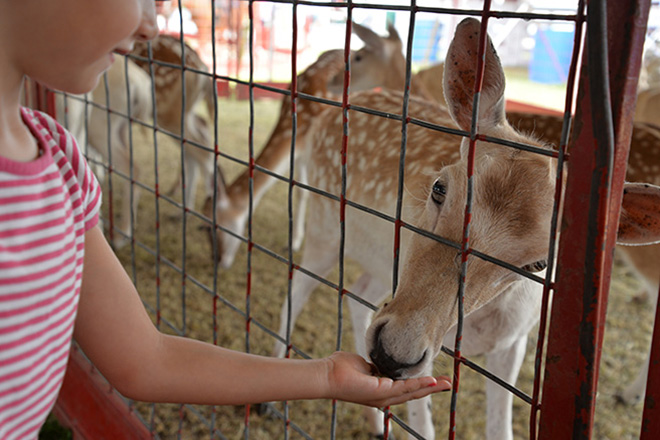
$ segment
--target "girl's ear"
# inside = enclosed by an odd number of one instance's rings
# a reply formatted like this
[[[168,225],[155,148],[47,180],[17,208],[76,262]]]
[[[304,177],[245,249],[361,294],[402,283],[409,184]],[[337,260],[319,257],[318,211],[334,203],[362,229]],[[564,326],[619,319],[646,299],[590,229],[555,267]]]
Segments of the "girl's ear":
[[[467,18],[458,25],[447,55],[445,63],[443,86],[448,108],[453,119],[460,128],[470,132],[472,117],[473,100],[477,66],[479,42],[481,23],[473,18]],[[479,126],[482,128],[499,124],[505,120],[504,96],[505,78],[501,64],[490,38],[486,36],[484,76],[479,107]]]
[[[643,245],[656,243],[660,242],[660,187],[648,184],[638,183],[626,183],[624,187],[624,193],[619,223],[617,239],[617,243],[631,245]]]

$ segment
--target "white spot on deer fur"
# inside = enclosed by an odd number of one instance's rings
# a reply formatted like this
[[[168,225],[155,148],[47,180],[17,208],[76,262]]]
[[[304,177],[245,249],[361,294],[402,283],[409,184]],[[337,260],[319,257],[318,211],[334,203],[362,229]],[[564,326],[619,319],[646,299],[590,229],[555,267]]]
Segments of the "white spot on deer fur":
[[[366,131],[360,131],[356,137],[355,136],[355,141],[360,145],[364,143],[366,139],[367,133]],[[372,143],[374,142],[369,142]]]
[[[359,170],[364,170],[366,167],[367,166],[366,159],[364,156],[360,156],[358,160],[358,162],[357,166]]]
[[[334,137],[330,136],[326,136],[323,143],[323,147],[327,150],[325,151],[330,151],[330,147],[333,145],[335,140]]]

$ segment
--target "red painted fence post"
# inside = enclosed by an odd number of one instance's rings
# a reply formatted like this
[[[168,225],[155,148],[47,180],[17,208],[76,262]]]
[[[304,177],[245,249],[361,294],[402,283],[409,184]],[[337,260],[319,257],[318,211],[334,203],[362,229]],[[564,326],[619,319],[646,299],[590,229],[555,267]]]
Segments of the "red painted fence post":
[[[623,0],[615,2],[607,2],[608,48],[610,87],[614,136],[614,153],[609,201],[603,197],[604,186],[598,183],[595,189],[593,176],[603,171],[597,164],[597,154],[607,147],[598,136],[606,115],[595,112],[596,128],[594,131],[592,115],[593,97],[589,93],[589,73],[586,68],[587,53],[583,58],[573,140],[570,149],[570,160],[557,266],[557,273],[548,340],[545,375],[543,386],[539,439],[591,439],[600,358],[611,267],[632,127],[631,123],[636,97],[636,85],[640,67],[642,48],[650,6],[650,0]],[[598,230],[597,239],[591,249],[586,243],[595,226]],[[588,206],[597,214],[598,222],[589,221]],[[588,2],[592,9],[603,4],[592,0]]]

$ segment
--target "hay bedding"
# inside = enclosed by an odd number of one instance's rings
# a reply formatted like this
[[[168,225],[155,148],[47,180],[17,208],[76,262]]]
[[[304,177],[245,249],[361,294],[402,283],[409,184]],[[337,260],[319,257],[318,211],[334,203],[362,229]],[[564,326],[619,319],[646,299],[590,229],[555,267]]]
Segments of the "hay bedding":
[[[192,278],[212,290],[214,272],[209,243],[201,220],[188,214],[186,229],[185,267],[189,277],[185,282],[181,274],[164,263],[160,264],[160,291],[156,291],[156,257],[137,245],[133,256],[129,245],[117,252],[129,273],[133,274],[140,293],[148,307],[154,310],[159,302],[162,316],[160,328],[166,332],[174,333],[165,320],[189,337],[213,342],[213,296],[194,283]],[[649,306],[630,301],[639,289],[638,282],[618,264],[615,268],[601,372],[594,439],[625,439],[638,437],[641,420],[641,405],[632,408],[615,403],[614,393],[633,378],[644,357],[650,338],[653,314]],[[137,412],[153,427],[160,438],[211,439],[210,423],[213,418],[217,438],[244,439],[245,407],[207,407],[136,403]],[[336,347],[337,320],[337,293],[322,285],[316,290],[297,323],[292,337],[294,344],[313,357],[329,355]],[[250,300],[250,313],[253,320],[274,331],[278,328],[280,308],[287,295],[288,266],[255,249],[252,255],[252,290]],[[254,241],[283,256],[287,256],[288,224],[286,203],[288,186],[279,182],[264,198],[255,212],[253,231]],[[458,439],[483,439],[485,427],[485,404],[484,379],[466,368],[462,369],[459,409]],[[248,102],[221,100],[218,124],[220,149],[246,160],[249,111]],[[328,401],[291,402],[289,412],[290,420],[313,438],[330,439],[332,406]],[[182,214],[179,208],[160,200],[160,254],[179,268],[183,266]],[[242,245],[232,269],[217,273],[217,294],[242,312],[246,310],[247,261],[246,246]],[[217,343],[238,350],[246,350],[245,318],[220,300],[217,304]],[[336,439],[368,439],[359,405],[338,403]],[[156,250],[155,201],[152,194],[144,193],[139,206],[136,230],[136,238],[151,250]],[[168,188],[179,171],[178,145],[162,134],[159,138],[159,176],[161,188]],[[151,133],[134,130],[135,160],[142,168],[141,180],[150,187],[154,186],[154,151]],[[255,151],[262,147],[277,116],[279,103],[268,99],[255,104]],[[284,439],[284,424],[280,419],[267,415],[261,416],[253,410],[249,419],[249,439]],[[433,413],[439,439],[446,437],[450,397],[448,393],[434,397]],[[268,356],[273,346],[272,337],[253,322],[249,338],[250,352]],[[531,335],[525,361],[517,385],[531,395],[536,335]],[[516,438],[527,438],[529,407],[514,398],[514,431]],[[223,159],[221,164],[229,183],[242,171],[242,166]],[[342,349],[353,350],[349,320],[345,318]],[[452,365],[447,357],[436,360],[436,374],[449,374]],[[350,283],[360,272],[348,264],[345,282]],[[392,408],[397,415],[405,420],[405,406]],[[294,430],[289,430],[289,439],[305,438]],[[395,426],[396,438],[405,438],[405,432]],[[107,218],[107,188],[104,214]],[[476,357],[476,362],[483,366],[484,360]],[[173,197],[180,201],[180,190]],[[201,198],[195,207],[201,208]],[[336,272],[331,278],[337,282]],[[281,412],[282,404],[275,404]]]

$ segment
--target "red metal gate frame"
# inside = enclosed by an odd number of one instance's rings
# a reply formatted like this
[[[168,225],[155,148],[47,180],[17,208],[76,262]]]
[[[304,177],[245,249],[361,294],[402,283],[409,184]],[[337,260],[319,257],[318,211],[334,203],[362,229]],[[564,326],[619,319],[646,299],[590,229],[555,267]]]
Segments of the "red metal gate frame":
[[[592,116],[593,97],[589,92],[589,73],[586,68],[587,57],[583,58],[573,143],[571,147],[570,171],[568,175],[557,265],[558,269],[549,331],[539,435],[539,439],[591,438],[592,433],[598,375],[613,254],[632,129],[632,119],[636,98],[637,79],[640,71],[642,49],[650,5],[650,0],[627,0],[608,3],[607,26],[610,90],[614,136],[614,153],[610,183],[610,198],[602,197],[605,187],[594,188],[592,180],[593,173],[604,172],[597,163],[597,150],[607,148],[594,129],[595,125],[604,123],[605,114],[596,114],[597,121]],[[588,235],[596,227],[600,238],[600,249],[588,249]],[[592,222],[584,208],[590,204],[597,212],[597,222]],[[589,6],[596,6],[596,1],[591,0]]]

